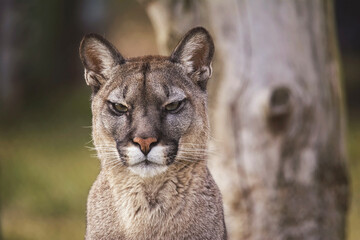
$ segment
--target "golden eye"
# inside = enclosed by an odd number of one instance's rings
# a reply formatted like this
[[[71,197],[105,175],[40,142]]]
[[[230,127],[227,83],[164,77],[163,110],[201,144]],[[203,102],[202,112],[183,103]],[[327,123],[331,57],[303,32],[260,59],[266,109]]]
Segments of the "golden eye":
[[[166,111],[171,111],[169,112],[174,111],[175,111],[180,107],[181,103],[179,100],[178,102],[174,102],[170,103],[165,106]]]
[[[125,106],[125,105],[117,103],[113,103],[113,107],[117,112],[122,113],[126,113],[128,111],[128,107]]]

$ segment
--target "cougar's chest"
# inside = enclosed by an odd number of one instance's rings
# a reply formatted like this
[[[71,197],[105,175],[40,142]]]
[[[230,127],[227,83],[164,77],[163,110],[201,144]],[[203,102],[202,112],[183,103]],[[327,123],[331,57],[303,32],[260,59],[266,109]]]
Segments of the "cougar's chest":
[[[114,202],[115,204],[120,225],[127,236],[131,239],[151,239],[150,235],[158,236],[166,233],[176,227],[186,206],[186,196],[180,193],[179,193],[177,184],[168,178],[167,180],[151,183],[138,182],[124,185],[116,184],[113,189]]]

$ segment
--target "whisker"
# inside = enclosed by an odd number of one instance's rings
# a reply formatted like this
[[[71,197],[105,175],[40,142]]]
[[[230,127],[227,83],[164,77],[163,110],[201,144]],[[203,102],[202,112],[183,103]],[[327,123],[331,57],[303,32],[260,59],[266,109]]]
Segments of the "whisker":
[[[180,150],[179,149],[178,154],[182,153],[186,154],[203,155],[216,155],[220,153],[217,152],[209,151],[205,151],[193,150],[195,151],[187,150]]]
[[[176,155],[181,156],[185,156],[189,157],[193,156],[198,157],[204,157],[204,158],[212,156],[220,156],[220,154],[214,153],[203,153],[189,152],[191,153],[187,152],[178,152],[178,154]]]
[[[121,166],[121,162],[116,163],[114,166],[111,166],[113,167],[109,170],[111,171],[116,167],[117,167]]]
[[[113,160],[105,161],[104,167],[105,166],[111,166],[115,165],[119,163],[120,163],[122,162],[117,159],[111,159]]]
[[[119,152],[115,150],[111,150],[109,149],[110,150],[104,149],[97,149],[98,152],[103,153],[117,153]]]
[[[207,159],[202,157],[203,156],[193,156],[195,157],[189,156],[178,155],[174,157],[177,159],[187,159],[199,161],[204,161]]]
[[[207,165],[207,163],[203,161],[198,161],[183,159],[177,159],[179,160],[174,163],[181,163],[185,164],[185,162],[188,163],[193,163]]]
[[[206,143],[186,143],[182,142],[179,144],[184,145],[198,145],[205,146],[208,144]]]
[[[92,149],[103,150],[101,149],[108,150],[112,150],[116,151],[117,149],[113,147],[96,147]]]
[[[116,164],[120,162],[122,162],[117,159],[112,159],[107,161],[106,160],[105,165],[111,165]]]
[[[204,162],[207,160],[201,159],[188,158],[184,158],[182,157],[180,158],[176,158],[176,160],[182,160],[191,161],[200,162]]]
[[[90,141],[89,139],[89,141],[85,143],[85,145],[89,144],[93,142],[93,141],[92,137]]]
[[[178,154],[176,155],[181,156],[192,157],[190,156],[199,157],[206,157],[210,155],[207,153],[198,153],[192,152],[194,153],[184,152],[178,152]]]
[[[197,152],[216,152],[215,150],[203,149],[199,149],[185,148],[181,148],[178,150],[182,151]]]

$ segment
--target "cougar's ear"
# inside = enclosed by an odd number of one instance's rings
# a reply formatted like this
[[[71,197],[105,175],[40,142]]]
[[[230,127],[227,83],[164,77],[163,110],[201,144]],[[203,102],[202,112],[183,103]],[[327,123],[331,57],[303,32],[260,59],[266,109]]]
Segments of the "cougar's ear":
[[[207,82],[210,77],[212,73],[211,63],[214,53],[214,44],[212,39],[210,35],[207,30],[202,27],[196,27],[189,31],[183,38],[179,43],[171,55],[170,58],[172,61],[177,62],[183,65],[188,76],[192,78],[203,90],[207,90],[206,89]]]
[[[105,83],[109,78],[113,69],[116,65],[125,63],[125,60],[118,51],[111,43],[101,36],[97,34],[92,34],[85,35],[80,44],[79,53],[80,53],[80,57],[85,69],[85,78],[87,85],[91,86],[94,92],[98,91],[100,89],[101,85]]]

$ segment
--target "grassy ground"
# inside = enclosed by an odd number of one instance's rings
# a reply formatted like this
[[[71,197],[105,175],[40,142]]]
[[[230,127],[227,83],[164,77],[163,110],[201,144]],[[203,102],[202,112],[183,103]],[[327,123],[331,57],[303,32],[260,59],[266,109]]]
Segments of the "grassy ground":
[[[91,153],[84,146],[90,146],[90,130],[87,126],[91,125],[89,94],[85,89],[71,92],[61,93],[50,98],[44,103],[38,103],[36,108],[30,107],[19,115],[19,120],[0,124],[0,133],[1,185],[2,214],[1,219],[3,235],[5,239],[54,239],[83,239],[85,228],[85,210],[87,193],[99,170],[98,160],[90,157]],[[349,168],[352,178],[352,204],[349,216],[348,235],[348,240],[355,240],[360,239],[360,181],[360,150],[359,146],[360,138],[360,116],[350,119],[348,135],[349,145]]]

